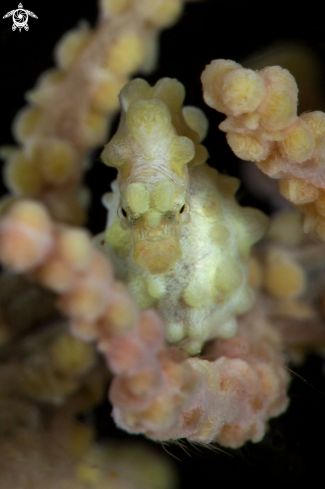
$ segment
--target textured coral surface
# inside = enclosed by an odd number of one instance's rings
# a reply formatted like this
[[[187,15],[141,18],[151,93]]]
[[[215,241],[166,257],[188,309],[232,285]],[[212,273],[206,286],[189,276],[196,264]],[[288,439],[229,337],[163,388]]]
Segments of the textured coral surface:
[[[159,134],[151,131],[153,152],[158,149],[174,163],[174,187],[164,178],[151,183],[149,174],[137,176],[124,187],[119,176],[123,206],[115,183],[113,198],[105,198],[110,211],[106,249],[116,263],[118,278],[128,282],[129,291],[113,278],[113,268],[92,249],[89,232],[53,222],[44,209],[31,203],[11,209],[11,217],[2,222],[1,255],[7,266],[30,276],[6,274],[1,275],[0,311],[1,407],[1,452],[5,454],[0,487],[86,487],[173,487],[175,478],[164,463],[144,452],[100,446],[92,441],[94,419],[96,436],[118,436],[111,423],[107,429],[110,407],[95,408],[103,397],[108,368],[115,376],[110,389],[115,421],[129,432],[141,432],[154,439],[187,438],[202,444],[215,440],[225,447],[237,447],[248,441],[260,441],[271,418],[284,411],[288,403],[286,388],[290,375],[284,366],[289,359],[302,365],[310,351],[324,353],[324,245],[303,235],[299,215],[290,212],[272,217],[270,231],[248,260],[247,245],[236,251],[238,235],[249,236],[249,246],[261,236],[261,231],[234,223],[234,210],[258,204],[241,190],[238,196],[241,208],[232,200],[232,212],[223,212],[222,222],[205,224],[213,206],[230,209],[221,183],[236,181],[225,174],[238,177],[237,165],[245,171],[246,163],[235,160],[217,130],[222,118],[201,103],[200,73],[213,58],[234,59],[240,63],[260,44],[275,42],[275,25],[284,38],[310,39],[320,48],[323,34],[312,1],[302,20],[289,18],[275,6],[266,16],[256,3],[212,1],[188,6],[180,25],[164,35],[160,70],[149,78],[151,86],[166,76],[176,77],[187,86],[187,103],[203,108],[210,121],[210,133],[205,143],[220,175],[197,165],[184,171],[200,141],[173,120],[166,146],[159,145]],[[157,45],[157,29],[171,25],[180,15],[181,1],[102,0],[102,17],[132,14],[108,48],[108,69],[95,70],[96,59],[90,46],[96,51],[106,35],[92,38],[92,29],[84,25],[65,35],[54,56],[61,73],[52,73],[39,92],[31,91],[28,100],[39,107],[17,117],[13,130],[24,150],[3,149],[6,160],[5,181],[16,196],[36,197],[45,203],[56,221],[81,222],[89,199],[87,185],[93,192],[89,217],[91,232],[103,231],[105,218],[99,203],[101,195],[109,190],[109,170],[96,164],[87,177],[86,186],[79,191],[86,151],[104,142],[108,114],[117,108],[116,94],[141,63],[148,72],[153,66]],[[280,64],[294,73],[300,87],[298,112],[324,109],[318,83],[319,62],[308,48],[287,47],[243,63],[245,68],[262,69],[265,86],[253,70],[248,73],[233,61],[219,110],[229,117],[221,126],[228,134],[228,142],[240,158],[254,160],[269,176],[283,177],[279,189],[305,216],[304,229],[323,238],[322,112],[296,116],[295,109],[296,86],[286,71],[262,68]],[[194,487],[194,478],[210,482],[218,470],[218,482],[236,483],[247,476],[291,483],[308,479],[319,470],[323,453],[313,441],[324,438],[322,362],[314,356],[300,372],[309,384],[295,378],[288,396],[292,405],[285,416],[271,421],[271,429],[260,445],[247,445],[231,457],[231,449],[217,456],[205,450],[204,457],[187,460],[183,452],[182,487]],[[8,26],[2,37],[13,96],[8,106],[12,117],[22,103],[17,94],[30,87],[43,69],[23,53],[25,48],[44,58],[40,39],[50,38],[53,32],[40,21],[49,13],[44,5],[35,20],[22,44]],[[223,332],[224,318],[202,332],[201,323],[216,296],[218,314],[238,285],[238,276],[255,291],[256,307]],[[143,134],[149,126],[132,125],[143,108],[137,105],[129,119],[130,138],[126,131],[121,139],[128,156],[140,147],[151,153]],[[95,10],[87,12],[78,4],[71,20],[60,12],[51,12],[52,25],[64,32],[73,27],[80,14],[95,19]],[[167,212],[181,215],[182,223],[170,220],[169,254],[150,241],[153,234],[160,233]],[[184,119],[202,138],[206,130],[204,118],[190,108]],[[212,192],[201,220],[187,221],[192,209],[201,209],[207,186]],[[209,337],[214,339],[194,358],[164,344],[164,335],[171,342],[195,354]],[[220,257],[219,248],[228,253],[228,261],[220,260],[218,282],[211,269]],[[146,226],[130,228],[121,208],[134,220],[140,216]],[[149,116],[166,111],[163,102],[146,107]],[[185,229],[195,233],[191,254],[179,257],[192,237]],[[154,312],[140,312],[134,300],[142,310],[153,306],[167,322],[166,327]],[[236,313],[244,312],[240,298],[230,300]],[[108,365],[104,366],[90,340],[95,340]],[[251,175],[250,186],[261,190],[257,173]],[[282,79],[282,90],[272,92],[272,80]],[[270,127],[280,119],[285,115],[287,127]],[[263,124],[262,145],[253,139]],[[205,258],[204,246],[214,243],[213,252]],[[58,310],[69,316],[71,334]],[[56,99],[50,91],[64,81]],[[54,33],[48,53],[61,35]],[[10,135],[3,133],[0,141],[8,145]],[[28,81],[17,89],[22,72]],[[271,205],[279,206],[280,197],[271,197]],[[145,19],[145,29],[139,33],[139,19]],[[174,321],[176,311],[187,321]],[[252,137],[248,143],[238,139],[243,135]],[[141,464],[154,467],[148,475]],[[253,147],[254,158],[243,154]],[[237,99],[243,88],[248,97]],[[194,256],[202,256],[195,269]],[[246,263],[238,266],[238,254]],[[181,454],[177,446],[167,450]],[[78,412],[81,423],[72,421]],[[195,248],[201,237],[202,250]],[[61,450],[56,451],[58,433]],[[270,151],[277,155],[270,163]],[[268,189],[261,197],[275,193]],[[197,163],[204,161],[202,152]]]

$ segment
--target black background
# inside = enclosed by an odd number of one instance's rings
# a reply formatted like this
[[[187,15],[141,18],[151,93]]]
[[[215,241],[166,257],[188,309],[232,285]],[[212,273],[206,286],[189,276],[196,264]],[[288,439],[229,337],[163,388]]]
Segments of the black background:
[[[223,134],[216,128],[223,117],[203,104],[200,77],[205,65],[215,58],[233,59],[239,62],[253,53],[274,43],[289,40],[304,41],[318,54],[321,68],[324,72],[325,48],[325,25],[321,1],[311,1],[303,3],[285,1],[279,2],[232,0],[209,0],[200,3],[187,5],[182,18],[174,27],[162,33],[159,68],[147,78],[151,84],[165,76],[178,78],[185,86],[187,91],[186,103],[199,106],[204,109],[210,121],[210,133],[205,143],[211,156],[210,163],[221,171],[238,176],[240,164],[228,148]],[[287,413],[277,419],[272,420],[270,430],[263,441],[257,445],[249,443],[239,450],[215,451],[187,446],[190,457],[177,446],[169,446],[168,450],[181,460],[174,461],[180,474],[180,488],[189,489],[198,487],[232,487],[236,484],[291,486],[301,483],[311,483],[315,476],[323,484],[325,457],[325,383],[323,359],[318,356],[311,356],[305,365],[294,369],[304,380],[294,375],[289,394],[291,402]],[[24,92],[33,86],[40,73],[54,65],[52,54],[54,45],[65,32],[74,27],[79,19],[87,19],[94,26],[97,12],[96,1],[80,2],[73,0],[64,3],[29,0],[23,0],[24,7],[37,15],[38,19],[29,18],[29,32],[12,32],[12,19],[0,19],[1,78],[0,144],[13,144],[10,125],[17,110],[25,104]],[[100,204],[100,196],[108,190],[111,177],[110,170],[99,162],[98,151],[94,155],[94,166],[85,178],[93,193],[93,202],[89,218],[91,230],[95,233],[101,231],[105,224],[105,213]],[[108,436],[117,440],[128,437],[114,427],[109,414],[109,407],[105,405],[96,410],[98,431],[102,438]],[[2,0],[0,16],[17,7],[19,0]],[[239,192],[243,204],[257,204],[244,188]]]

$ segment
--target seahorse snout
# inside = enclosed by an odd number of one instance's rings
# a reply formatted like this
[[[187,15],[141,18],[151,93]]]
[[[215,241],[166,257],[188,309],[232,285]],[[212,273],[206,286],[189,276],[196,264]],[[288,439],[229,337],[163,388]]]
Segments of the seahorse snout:
[[[181,251],[177,242],[165,239],[151,241],[149,240],[141,241],[134,245],[133,259],[143,269],[148,271],[152,274],[163,274],[169,272],[173,266],[179,259],[181,256]]]

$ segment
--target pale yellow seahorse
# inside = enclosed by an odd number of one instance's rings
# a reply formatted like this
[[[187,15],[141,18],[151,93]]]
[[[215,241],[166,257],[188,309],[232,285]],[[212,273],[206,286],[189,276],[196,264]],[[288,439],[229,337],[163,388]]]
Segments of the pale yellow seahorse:
[[[102,158],[105,163],[118,169],[118,181],[112,184],[113,192],[104,196],[104,203],[109,210],[108,226],[105,234],[98,240],[115,264],[118,277],[126,281],[140,308],[156,307],[167,323],[166,338],[173,343],[178,343],[191,354],[199,352],[206,340],[215,337],[228,338],[237,333],[236,316],[245,312],[252,306],[254,295],[248,284],[248,257],[252,244],[261,238],[267,228],[267,218],[259,210],[240,207],[234,197],[240,182],[236,179],[220,174],[205,163],[207,151],[199,142],[205,135],[207,124],[204,114],[194,107],[182,107],[185,93],[182,84],[175,80],[164,78],[151,88],[144,80],[137,79],[127,84],[120,93],[121,117],[118,131],[102,152]]]

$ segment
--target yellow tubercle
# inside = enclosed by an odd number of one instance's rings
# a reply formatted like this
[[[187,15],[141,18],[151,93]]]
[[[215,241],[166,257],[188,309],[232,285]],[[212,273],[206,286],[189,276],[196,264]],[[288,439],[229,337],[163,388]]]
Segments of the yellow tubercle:
[[[78,59],[87,46],[91,39],[92,34],[87,24],[83,23],[78,28],[66,33],[61,39],[57,45],[54,53],[56,62],[59,68],[63,70],[68,70]]]
[[[192,283],[188,285],[185,289],[183,293],[183,297],[185,301],[190,307],[199,309],[208,307],[212,305],[213,299],[213,290],[211,287],[209,282],[202,284],[198,287],[197,283]]]
[[[50,140],[35,148],[35,157],[43,176],[44,180],[48,183],[56,185],[64,184],[75,175],[75,172],[77,157],[76,153],[73,148],[67,141],[59,140]]]
[[[106,114],[103,114],[97,110],[92,109],[94,110],[90,110],[85,121],[85,125],[83,127],[83,141],[86,147],[94,147],[99,145],[104,142],[108,132],[110,121]]]
[[[26,97],[29,102],[33,104],[46,110],[46,107],[50,104],[53,99],[58,88],[62,87],[62,85],[66,78],[66,74],[61,70],[55,69],[51,69],[42,74],[37,83],[36,87],[26,93]]]
[[[69,334],[62,334],[52,344],[50,348],[50,355],[51,363],[56,371],[66,375],[81,375],[90,369],[95,364],[95,350],[93,345],[87,344]]]
[[[278,66],[264,68],[260,73],[261,75],[269,86],[268,94],[264,102],[259,109],[261,116],[261,124],[268,130],[275,130],[282,129],[289,126],[294,121],[297,116],[297,101],[298,89],[294,78],[288,71]]]
[[[288,200],[293,203],[297,205],[308,204],[313,202],[317,200],[320,195],[320,190],[312,184],[307,183],[300,179],[294,178],[282,178],[279,183],[279,189],[281,194]]]
[[[92,249],[91,244],[90,233],[84,229],[63,228],[60,233],[58,239],[57,251],[59,255],[69,265],[76,270],[83,270],[90,264],[91,258],[91,253]]]
[[[222,100],[222,94],[223,84],[227,75],[242,66],[230,60],[218,59],[220,60],[214,60],[208,65],[206,67],[201,76],[201,80],[204,88],[204,100],[209,106],[223,113],[227,113],[227,109]]]
[[[222,96],[223,103],[228,107],[235,116],[246,113],[255,111],[259,106],[265,97],[266,95],[266,89],[263,78],[259,76],[256,72],[243,68],[239,68],[229,73],[225,80],[223,85]]]
[[[194,158],[195,152],[194,144],[189,138],[185,137],[177,137],[173,138],[168,148],[168,155],[170,159],[170,164],[173,171],[178,174],[182,172],[184,166],[188,163]]]
[[[131,235],[130,231],[122,229],[120,225],[119,221],[116,220],[107,230],[105,236],[105,241],[114,248],[115,252],[117,253],[118,257],[122,258],[126,256],[129,252],[131,239]]]
[[[127,83],[127,79],[123,77],[119,78],[114,76],[108,76],[105,78],[103,78],[95,89],[92,98],[92,102],[93,108],[99,111],[105,112],[109,112],[113,111],[117,109],[119,104],[118,99],[118,95],[122,88]]]
[[[18,142],[23,143],[30,137],[38,126],[42,113],[41,109],[34,107],[29,107],[27,106],[19,111],[16,116],[12,126],[13,133],[15,137]]]
[[[27,157],[23,152],[19,151],[13,155],[6,164],[4,173],[4,177],[6,184],[13,194],[33,197],[38,195],[43,190],[44,184],[44,180],[36,161]]]
[[[276,297],[294,298],[300,295],[304,291],[306,284],[306,278],[305,273],[302,267],[287,256],[283,252],[274,250],[269,253],[267,260],[267,265],[264,274],[264,285],[267,291],[272,295]]]
[[[127,189],[126,193],[126,197],[128,204],[134,213],[139,214],[145,213],[149,208],[150,201],[150,197],[147,189],[145,185],[141,183],[130,183]]]
[[[173,182],[167,181],[163,181],[154,186],[153,196],[155,208],[162,212],[165,212],[172,209],[172,207],[175,195],[175,186]]]
[[[243,280],[243,275],[242,270],[238,266],[235,259],[230,255],[228,257],[225,251],[222,261],[217,268],[214,282],[216,286],[217,290],[221,295],[226,294],[232,293],[239,288]]]
[[[145,46],[141,36],[131,33],[116,40],[116,42],[109,49],[107,61],[107,65],[110,70],[116,74],[121,76],[125,76],[129,75],[139,67],[145,55]]]
[[[139,308],[144,309],[151,307],[156,303],[156,297],[150,292],[149,288],[146,283],[145,280],[140,277],[137,277],[133,279],[128,283],[128,288],[132,296],[136,302]]]
[[[247,135],[234,132],[227,132],[227,140],[229,145],[238,158],[248,161],[256,161],[258,162],[266,159],[270,153],[270,149],[269,145],[265,142],[261,142],[258,138],[252,135],[246,134]]]
[[[309,159],[312,155],[315,149],[315,141],[312,129],[310,127],[305,121],[301,120],[300,124],[296,128],[292,130],[284,140],[279,143],[280,150],[284,156],[299,163],[301,163]]]

